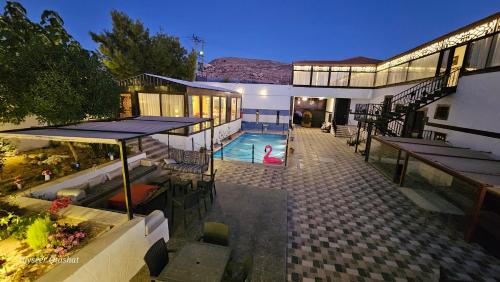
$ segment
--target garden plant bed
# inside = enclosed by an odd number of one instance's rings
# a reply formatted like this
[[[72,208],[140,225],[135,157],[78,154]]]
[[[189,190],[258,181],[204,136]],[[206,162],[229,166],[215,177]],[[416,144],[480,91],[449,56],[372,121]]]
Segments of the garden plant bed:
[[[90,145],[80,144],[75,144],[74,146],[79,158],[80,169],[75,169],[75,162],[71,152],[67,145],[57,143],[52,146],[14,154],[5,157],[3,169],[0,172],[0,197],[8,195],[31,188],[46,182],[42,171],[46,170],[50,171],[51,176],[49,181],[78,172],[78,170],[82,170],[90,168],[106,163],[110,161],[107,157],[107,153],[101,149],[97,150]],[[16,178],[20,178],[22,185],[21,189],[15,186]]]
[[[111,225],[91,220],[81,220],[73,217],[59,216],[58,211],[67,207],[69,202],[59,200],[52,202],[51,208],[47,211],[37,212],[29,211],[1,202],[0,227],[0,251],[0,281],[34,281],[61,263],[79,263],[77,252],[90,242],[112,228]],[[47,232],[43,233],[44,228],[33,228],[39,221],[44,222],[42,227],[46,227]],[[33,242],[42,242],[39,248],[35,248]],[[45,239],[40,240],[41,236]]]

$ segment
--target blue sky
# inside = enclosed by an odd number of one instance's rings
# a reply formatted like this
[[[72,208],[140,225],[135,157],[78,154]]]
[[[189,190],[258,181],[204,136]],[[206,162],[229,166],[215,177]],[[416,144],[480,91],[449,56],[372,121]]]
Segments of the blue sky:
[[[222,57],[238,57],[270,59],[286,62],[309,59],[341,59],[360,55],[382,59],[388,58],[479,19],[500,11],[500,0],[494,0],[420,0],[416,1],[396,0],[342,0],[310,0],[296,1],[292,0],[204,1],[185,0],[181,1],[139,0],[131,1],[103,0],[27,0],[20,2],[27,8],[29,17],[38,20],[42,10],[49,9],[57,11],[63,17],[67,30],[88,49],[95,49],[96,45],[89,36],[89,31],[100,31],[111,28],[110,11],[116,9],[124,12],[133,18],[140,19],[153,33],[161,28],[164,32],[180,37],[187,48],[193,46],[188,37],[195,34],[205,39],[206,43],[205,51],[207,60]],[[5,1],[1,0],[3,6]]]

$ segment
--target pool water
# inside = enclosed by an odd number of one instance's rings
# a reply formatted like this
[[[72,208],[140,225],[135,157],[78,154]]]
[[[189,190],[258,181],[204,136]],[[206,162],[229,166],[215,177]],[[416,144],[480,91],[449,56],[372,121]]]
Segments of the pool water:
[[[223,146],[223,160],[234,160],[250,162],[252,161],[252,145],[254,145],[254,163],[263,163],[263,158],[266,153],[264,150],[266,145],[272,145],[272,151],[269,157],[277,157],[284,160],[286,147],[286,135],[272,134],[262,134],[244,133],[227,145]],[[221,159],[222,150],[218,150],[214,155],[215,158]]]

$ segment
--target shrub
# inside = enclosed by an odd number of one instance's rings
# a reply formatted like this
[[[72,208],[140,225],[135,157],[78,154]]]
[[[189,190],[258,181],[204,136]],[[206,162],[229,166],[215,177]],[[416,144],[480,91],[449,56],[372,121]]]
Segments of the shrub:
[[[26,232],[26,240],[28,244],[32,249],[37,250],[41,249],[47,246],[48,242],[48,235],[52,232],[53,228],[53,223],[47,215],[46,217],[36,219],[34,223],[29,226]]]
[[[62,226],[58,226],[55,230],[49,237],[49,247],[53,252],[59,256],[62,256],[74,248],[80,245],[81,243],[88,235],[86,232],[77,226],[64,225]]]

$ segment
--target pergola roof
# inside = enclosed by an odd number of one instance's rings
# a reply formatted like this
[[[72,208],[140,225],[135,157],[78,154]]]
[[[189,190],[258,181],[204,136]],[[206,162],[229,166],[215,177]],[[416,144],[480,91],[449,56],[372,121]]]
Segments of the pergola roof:
[[[485,152],[477,151],[466,148],[455,147],[442,141],[426,140],[421,139],[379,136],[374,136],[375,139],[407,152],[412,156],[426,163],[439,169],[480,186],[500,186],[500,159],[492,154]]]
[[[122,141],[165,132],[206,122],[212,120],[208,118],[176,117],[143,116],[134,117],[114,120],[101,120],[87,121],[69,125],[53,126],[37,127],[0,131],[0,137],[7,138],[19,138],[45,140],[75,142],[116,144]]]

